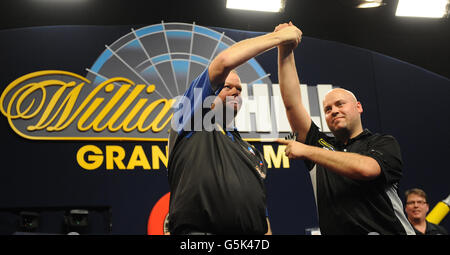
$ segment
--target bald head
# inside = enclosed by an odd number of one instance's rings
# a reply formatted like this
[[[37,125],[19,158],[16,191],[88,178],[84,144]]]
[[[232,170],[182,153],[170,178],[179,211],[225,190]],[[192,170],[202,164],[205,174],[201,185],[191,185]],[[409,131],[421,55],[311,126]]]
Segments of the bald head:
[[[351,91],[341,88],[335,88],[326,93],[324,100],[324,103],[328,95],[332,96],[339,95],[340,95],[354,102],[357,102],[357,99],[355,95]]]
[[[361,116],[360,116],[363,111],[361,104],[357,100],[353,93],[345,89],[339,88],[335,88],[327,93],[324,98],[323,107],[327,124],[331,132],[340,140],[345,141],[362,132]]]
[[[228,84],[232,84],[237,86],[237,85],[241,86],[241,81],[239,76],[237,72],[233,69],[228,75],[225,81],[225,85]]]

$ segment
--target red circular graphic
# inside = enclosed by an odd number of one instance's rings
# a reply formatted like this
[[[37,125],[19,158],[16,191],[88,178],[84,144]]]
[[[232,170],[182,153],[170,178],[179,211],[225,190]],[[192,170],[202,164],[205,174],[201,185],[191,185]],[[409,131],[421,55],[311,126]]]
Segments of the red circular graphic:
[[[169,208],[170,192],[160,198],[156,204],[154,206],[150,214],[147,227],[147,234],[150,235],[163,235],[165,234],[164,229],[164,225],[167,214],[168,216]]]

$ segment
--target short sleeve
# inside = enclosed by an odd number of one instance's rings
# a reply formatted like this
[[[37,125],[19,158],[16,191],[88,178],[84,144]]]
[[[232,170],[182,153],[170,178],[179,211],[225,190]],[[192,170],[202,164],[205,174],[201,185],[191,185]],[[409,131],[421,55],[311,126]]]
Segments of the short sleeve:
[[[375,159],[378,163],[381,169],[381,174],[384,178],[384,181],[389,184],[398,183],[402,176],[402,162],[400,146],[396,140],[393,136],[385,135],[374,135],[375,139],[368,144],[368,149],[363,155],[371,157]]]
[[[305,140],[305,144],[322,148],[334,151],[335,149],[331,141],[330,142],[331,138],[324,133],[320,131],[316,124],[312,121],[311,120],[311,125]],[[312,170],[315,164],[313,161],[308,160],[304,160],[306,166],[307,166],[308,170]]]
[[[200,74],[197,78],[192,81],[189,87],[186,91],[183,96],[179,96],[173,107],[174,113],[172,120],[172,127],[180,134],[190,123],[191,118],[193,117],[195,112],[202,111],[203,105],[203,101],[209,96],[214,95],[214,91],[210,82],[208,68],[204,72]]]

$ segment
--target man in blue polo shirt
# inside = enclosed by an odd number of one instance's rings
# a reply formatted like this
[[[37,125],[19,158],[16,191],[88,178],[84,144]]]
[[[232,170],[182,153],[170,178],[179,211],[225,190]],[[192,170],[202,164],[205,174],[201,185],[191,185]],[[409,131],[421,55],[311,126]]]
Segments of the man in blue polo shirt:
[[[239,111],[241,86],[239,76],[234,69],[257,55],[278,45],[288,43],[298,44],[301,38],[301,32],[296,26],[285,30],[271,33],[238,42],[216,56],[206,70],[192,82],[185,94],[176,102],[171,132],[169,136],[169,151],[168,176],[171,195],[169,210],[169,230],[171,234],[264,234],[270,232],[267,219],[266,196],[264,181],[266,174],[266,165],[262,154],[247,142],[243,141],[239,133],[232,124],[235,114]]]

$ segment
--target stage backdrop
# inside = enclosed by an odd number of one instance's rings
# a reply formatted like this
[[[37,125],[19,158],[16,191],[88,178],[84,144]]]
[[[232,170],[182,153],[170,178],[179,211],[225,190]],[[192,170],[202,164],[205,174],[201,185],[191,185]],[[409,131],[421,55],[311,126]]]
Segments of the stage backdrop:
[[[144,234],[151,233],[162,234],[168,204],[167,161],[167,131],[172,113],[170,108],[176,96],[181,95],[189,84],[217,54],[237,41],[263,34],[259,33],[181,23],[163,23],[140,27],[61,26],[26,28],[0,31],[1,140],[2,144],[0,180],[0,228],[3,233],[13,233],[20,221],[17,215],[22,211],[36,211],[42,215],[38,231],[49,233],[65,233],[63,214],[70,209],[85,209],[89,211],[89,233]],[[352,90],[363,105],[363,126],[374,132],[393,134],[401,144],[405,173],[399,188],[401,199],[405,190],[416,186],[428,192],[431,207],[448,195],[450,175],[446,162],[450,150],[448,144],[450,80],[410,64],[370,51],[334,42],[315,39],[305,36],[295,53],[304,98],[314,122],[327,132],[321,109],[321,101],[325,93],[335,86]],[[270,167],[267,180],[269,216],[274,234],[305,234],[305,229],[318,227],[316,211],[310,177],[302,161],[288,160],[283,153],[283,147],[271,142],[273,138],[287,136],[289,129],[278,87],[276,48],[272,49],[236,69],[242,78],[244,105],[237,118],[237,125],[244,137],[262,151]],[[445,219],[442,224],[448,229],[450,220]]]

